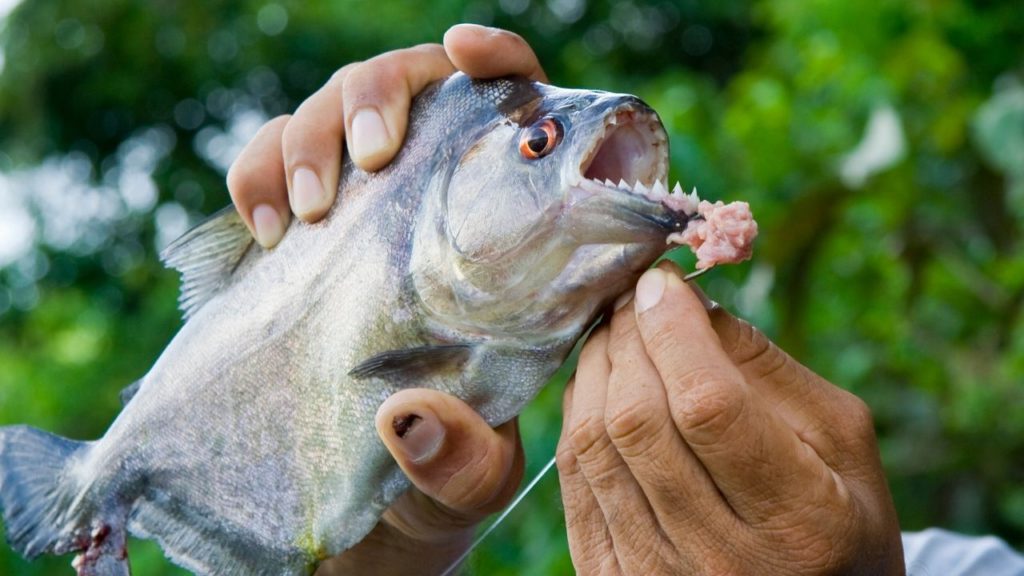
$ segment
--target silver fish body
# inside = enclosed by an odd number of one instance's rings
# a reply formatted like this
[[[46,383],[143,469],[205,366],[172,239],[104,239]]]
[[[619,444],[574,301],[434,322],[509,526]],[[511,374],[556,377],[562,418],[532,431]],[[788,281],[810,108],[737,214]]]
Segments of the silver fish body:
[[[156,539],[174,562],[199,574],[309,574],[323,560],[360,542],[409,483],[377,436],[373,421],[378,407],[392,393],[406,387],[434,388],[466,400],[494,426],[514,417],[545,383],[598,312],[662,253],[666,235],[684,228],[689,216],[660,202],[650,187],[665,177],[668,145],[658,117],[634,97],[590,91],[565,90],[517,79],[480,82],[457,74],[416,99],[405,146],[391,166],[371,175],[346,164],[336,206],[320,224],[293,223],[282,243],[268,251],[253,244],[236,213],[227,211],[196,228],[169,248],[163,258],[183,274],[182,304],[188,321],[130,394],[126,406],[100,441],[77,444],[21,425],[0,429],[0,498],[9,540],[24,555],[76,552],[79,574],[127,574],[125,533]]]

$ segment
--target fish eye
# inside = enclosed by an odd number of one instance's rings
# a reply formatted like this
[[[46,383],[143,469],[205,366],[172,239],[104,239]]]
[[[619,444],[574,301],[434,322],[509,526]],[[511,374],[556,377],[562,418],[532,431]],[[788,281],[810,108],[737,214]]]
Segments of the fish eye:
[[[519,147],[521,155],[528,160],[540,159],[552,152],[563,136],[563,127],[555,118],[547,117],[537,122],[522,132]]]

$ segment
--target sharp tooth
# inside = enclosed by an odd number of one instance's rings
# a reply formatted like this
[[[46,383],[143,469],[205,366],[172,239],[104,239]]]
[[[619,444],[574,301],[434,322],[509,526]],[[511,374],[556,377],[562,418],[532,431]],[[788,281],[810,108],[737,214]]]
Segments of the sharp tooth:
[[[604,184],[609,187],[615,187],[615,184],[611,180],[606,178],[604,181]]]
[[[689,196],[689,198],[695,203],[699,203],[700,199],[698,195],[696,187],[694,187],[691,192]]]
[[[660,180],[655,182],[655,183],[651,190],[652,194],[657,197],[662,197],[666,195],[667,191],[665,186]]]
[[[624,179],[620,179],[619,184],[618,182],[618,187],[627,190],[632,190],[632,188],[628,185]]]
[[[634,188],[634,192],[641,194],[645,196],[649,195],[650,191],[646,185],[639,181],[637,181]]]
[[[673,196],[680,197],[684,196],[685,194],[682,189],[680,184],[677,182],[673,188],[672,193]]]

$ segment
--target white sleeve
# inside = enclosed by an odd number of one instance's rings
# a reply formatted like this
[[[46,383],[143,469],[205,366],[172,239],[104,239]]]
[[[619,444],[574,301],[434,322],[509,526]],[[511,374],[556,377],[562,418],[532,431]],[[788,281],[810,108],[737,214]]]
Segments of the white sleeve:
[[[963,535],[936,528],[930,528],[924,531],[915,533],[907,532],[903,533],[903,544],[906,567],[908,576],[1024,576],[1024,556],[1011,548],[1002,540],[993,536],[980,537]]]

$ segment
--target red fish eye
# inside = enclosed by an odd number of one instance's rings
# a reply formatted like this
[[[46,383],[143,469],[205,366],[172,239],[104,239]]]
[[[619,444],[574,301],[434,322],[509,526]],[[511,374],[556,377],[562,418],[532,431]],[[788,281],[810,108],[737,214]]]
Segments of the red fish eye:
[[[519,149],[524,158],[532,160],[546,156],[556,147],[560,140],[562,133],[561,124],[552,118],[544,118],[523,132],[520,139]]]

